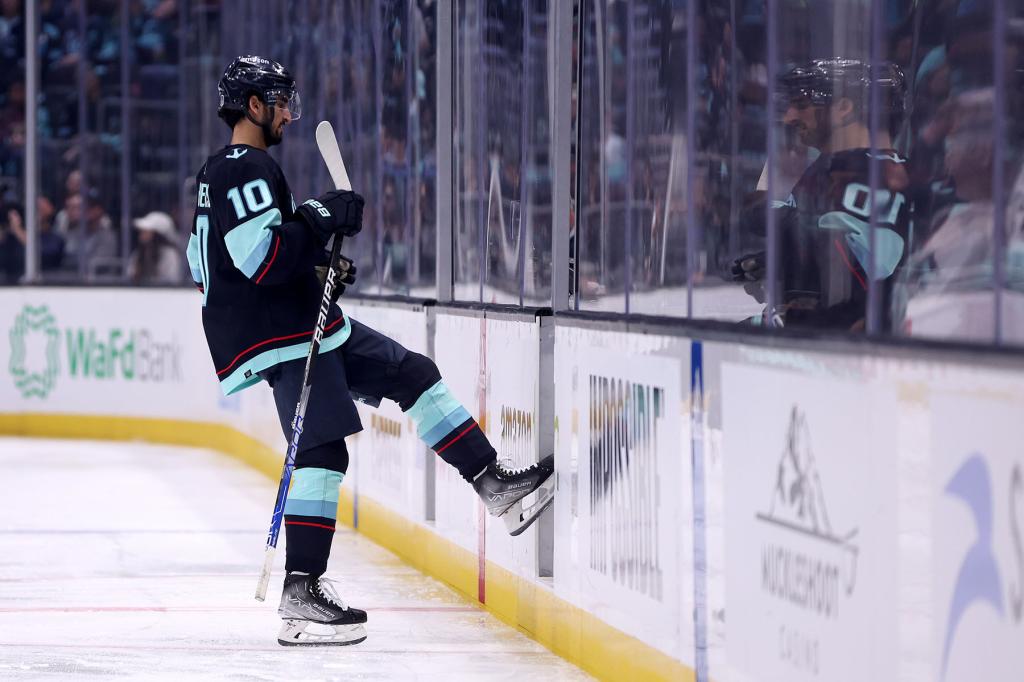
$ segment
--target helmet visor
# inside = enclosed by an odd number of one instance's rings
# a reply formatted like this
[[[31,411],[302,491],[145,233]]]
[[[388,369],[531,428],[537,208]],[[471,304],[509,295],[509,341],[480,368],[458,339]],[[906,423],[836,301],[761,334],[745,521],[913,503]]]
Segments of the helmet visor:
[[[301,116],[301,100],[297,90],[273,90],[266,93],[267,102],[273,104],[278,108],[288,110],[291,120],[298,120]]]

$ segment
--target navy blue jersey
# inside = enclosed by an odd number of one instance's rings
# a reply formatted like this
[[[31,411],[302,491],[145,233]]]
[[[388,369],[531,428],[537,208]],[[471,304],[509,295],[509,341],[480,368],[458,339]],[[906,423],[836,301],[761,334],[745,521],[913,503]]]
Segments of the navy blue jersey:
[[[307,225],[296,217],[295,203],[280,167],[265,151],[245,145],[229,145],[209,158],[197,176],[197,205],[187,252],[192,277],[202,293],[204,329],[219,381],[226,395],[260,382],[259,372],[285,361],[306,357],[323,290],[315,274],[315,265],[323,259],[323,247]],[[350,332],[350,325],[337,306],[332,306],[319,352],[325,353],[342,345]]]
[[[870,222],[873,198],[877,200],[875,239],[875,276],[883,295],[883,310],[888,312],[894,272],[905,262],[909,225],[909,212],[905,195],[908,180],[904,160],[891,150],[879,151],[879,187],[873,192],[869,185],[871,153],[869,149],[852,149],[830,154],[823,154],[804,172],[787,201],[777,204],[780,242],[781,295],[787,325],[848,329],[863,322],[865,317],[870,266],[869,252],[871,236]],[[888,314],[882,324],[889,326]]]

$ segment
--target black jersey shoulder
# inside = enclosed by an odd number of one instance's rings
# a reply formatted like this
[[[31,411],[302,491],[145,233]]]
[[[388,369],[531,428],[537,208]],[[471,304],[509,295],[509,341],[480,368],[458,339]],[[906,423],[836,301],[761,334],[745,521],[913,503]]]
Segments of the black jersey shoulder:
[[[260,177],[277,183],[283,180],[281,169],[275,160],[264,150],[240,144],[225,147],[209,157],[205,166],[206,181],[215,186],[230,186],[253,178]]]
[[[869,148],[854,148],[830,154],[830,165],[829,170],[844,170],[854,172],[869,173],[872,158],[884,164],[894,164],[901,165],[906,163],[905,159],[900,156],[896,150],[890,149],[879,149],[874,152]]]

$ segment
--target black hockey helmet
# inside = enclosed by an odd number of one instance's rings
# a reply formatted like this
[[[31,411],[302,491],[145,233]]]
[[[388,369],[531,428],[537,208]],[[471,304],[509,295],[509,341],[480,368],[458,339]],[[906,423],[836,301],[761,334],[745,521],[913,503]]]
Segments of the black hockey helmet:
[[[783,112],[792,102],[802,100],[816,106],[830,105],[834,98],[847,98],[854,102],[860,111],[867,112],[870,100],[872,83],[878,87],[882,113],[891,119],[902,116],[906,102],[906,81],[902,69],[890,61],[874,66],[857,59],[815,59],[807,63],[796,66],[779,79],[777,106]]]
[[[260,56],[251,55],[236,57],[225,70],[218,84],[220,99],[218,115],[226,120],[230,119],[226,112],[236,112],[248,116],[248,98],[254,94],[260,97],[263,102],[270,105],[285,103],[293,121],[301,116],[301,104],[294,78],[280,63]]]

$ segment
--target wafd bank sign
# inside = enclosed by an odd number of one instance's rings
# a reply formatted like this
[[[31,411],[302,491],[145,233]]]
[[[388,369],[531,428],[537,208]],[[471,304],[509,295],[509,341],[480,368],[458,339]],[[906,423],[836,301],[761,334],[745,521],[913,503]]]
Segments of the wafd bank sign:
[[[7,361],[8,386],[26,403],[44,405],[58,395],[83,392],[97,398],[102,395],[95,392],[110,384],[167,384],[183,382],[183,350],[172,319],[159,326],[132,322],[131,305],[123,305],[139,294],[124,294],[121,302],[94,295],[86,298],[68,291],[68,298],[78,298],[80,305],[63,305],[53,301],[52,295],[37,303],[29,296],[20,296],[15,304],[0,307],[4,311],[9,345]]]

